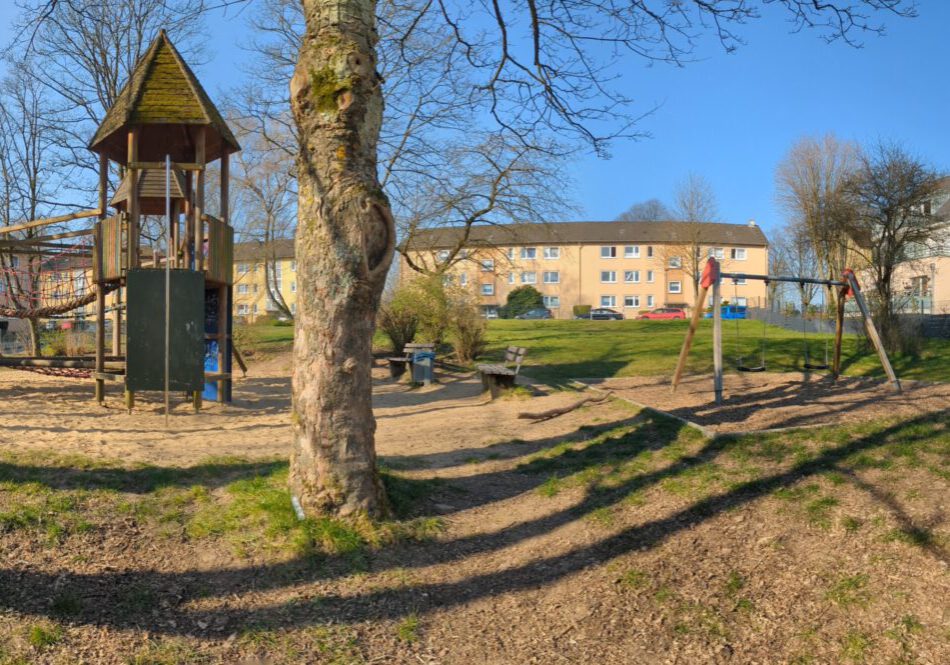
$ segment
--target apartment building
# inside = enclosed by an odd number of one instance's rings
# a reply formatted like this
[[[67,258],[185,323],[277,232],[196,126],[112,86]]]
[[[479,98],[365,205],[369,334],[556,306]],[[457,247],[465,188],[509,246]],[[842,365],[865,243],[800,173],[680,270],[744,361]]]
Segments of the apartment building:
[[[947,221],[944,228],[928,241],[907,249],[907,259],[898,265],[894,275],[896,306],[898,310],[920,313],[939,314],[950,314],[950,176],[942,179],[937,192],[932,199],[925,204],[925,211]],[[868,270],[866,278],[871,279],[872,275]]]
[[[233,313],[238,321],[252,323],[261,316],[268,315],[280,318],[285,315],[277,302],[280,298],[292,314],[296,314],[296,262],[294,256],[294,241],[290,239],[280,239],[267,244],[256,242],[236,243],[234,249],[234,263]],[[268,280],[271,288],[267,288]]]
[[[768,274],[768,241],[756,223],[738,224],[670,222],[611,222],[541,223],[475,227],[447,273],[447,278],[478,290],[486,317],[497,316],[498,308],[506,303],[508,293],[519,286],[531,285],[543,294],[544,302],[556,318],[572,318],[575,304],[619,310],[628,318],[635,318],[639,313],[663,306],[692,307],[693,283],[686,258],[694,246],[699,245],[702,256],[715,256],[727,271]],[[415,264],[431,267],[447,260],[461,238],[461,229],[441,228],[419,232],[408,253]],[[725,286],[723,298],[741,304],[752,305],[765,302],[767,286],[761,281],[753,280]],[[413,272],[404,259],[400,267],[403,276]]]

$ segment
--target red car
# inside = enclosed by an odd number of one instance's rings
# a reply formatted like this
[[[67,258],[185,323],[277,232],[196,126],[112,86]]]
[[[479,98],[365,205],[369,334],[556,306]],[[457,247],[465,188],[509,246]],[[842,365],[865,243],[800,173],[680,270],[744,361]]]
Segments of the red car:
[[[684,309],[680,308],[658,308],[651,311],[642,313],[637,317],[640,319],[653,320],[686,319],[686,313]]]

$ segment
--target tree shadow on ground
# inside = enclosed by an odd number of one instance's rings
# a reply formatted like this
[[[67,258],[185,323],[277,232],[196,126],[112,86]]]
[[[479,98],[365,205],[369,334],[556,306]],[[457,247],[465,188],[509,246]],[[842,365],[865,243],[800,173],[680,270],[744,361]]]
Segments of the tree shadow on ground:
[[[292,590],[301,584],[347,574],[347,567],[334,565],[341,557],[302,557],[285,562],[210,570],[197,569],[180,572],[132,570],[85,573],[11,566],[0,569],[0,607],[26,615],[54,616],[49,600],[67,591],[77,597],[76,612],[67,618],[72,622],[126,629],[146,627],[153,634],[223,637],[238,628],[252,626],[309,626],[326,622],[349,623],[446,610],[479,599],[551,584],[565,577],[602,564],[628,552],[655,547],[679,533],[811,477],[849,467],[848,458],[893,444],[918,440],[921,427],[945,435],[944,415],[937,414],[879,428],[832,448],[827,446],[787,468],[737,484],[699,499],[663,517],[626,527],[594,542],[580,544],[566,553],[542,556],[522,565],[475,574],[460,580],[381,590],[370,588],[355,594],[322,594],[319,605],[279,599],[254,608],[231,602],[235,597],[252,592]],[[602,483],[595,475],[584,485],[581,498],[569,506],[489,532],[427,543],[403,544],[371,554],[371,572],[462,562],[481,553],[493,552],[546,533],[668,479],[680,478],[725,453],[741,438],[719,437],[704,441],[695,453],[673,455],[666,466],[641,470],[616,482]],[[634,429],[627,444],[613,436],[579,449],[569,448],[552,457],[534,459],[512,472],[540,478],[552,471],[577,473],[625,462],[639,449],[666,450],[682,431],[682,425],[668,421],[648,442]],[[873,495],[909,529],[920,529],[890,497]],[[175,623],[155,624],[149,608],[161,605],[175,608]],[[147,588],[153,601],[145,608],[129,607],[128,593]],[[44,471],[22,471],[11,465],[2,470],[2,477],[43,475]],[[946,546],[932,541],[926,551],[946,561]],[[202,598],[202,608],[189,607],[188,602]],[[210,598],[220,600],[219,607],[207,607]],[[132,482],[111,481],[122,488]]]

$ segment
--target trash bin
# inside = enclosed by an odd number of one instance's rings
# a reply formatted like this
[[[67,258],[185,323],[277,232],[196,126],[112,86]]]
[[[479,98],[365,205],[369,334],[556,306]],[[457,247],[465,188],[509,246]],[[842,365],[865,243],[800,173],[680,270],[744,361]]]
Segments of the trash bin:
[[[424,385],[429,385],[433,379],[433,371],[435,356],[434,351],[415,351],[412,356],[412,379],[413,383],[420,383]]]

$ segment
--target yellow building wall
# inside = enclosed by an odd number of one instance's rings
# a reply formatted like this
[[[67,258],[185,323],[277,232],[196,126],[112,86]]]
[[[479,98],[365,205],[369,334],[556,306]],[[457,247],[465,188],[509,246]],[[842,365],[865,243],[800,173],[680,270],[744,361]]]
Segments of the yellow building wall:
[[[488,307],[504,305],[511,290],[528,283],[548,298],[546,304],[556,318],[572,319],[574,305],[606,306],[621,312],[628,318],[634,318],[640,313],[664,306],[682,305],[693,306],[693,282],[684,270],[670,266],[670,258],[677,252],[673,246],[661,244],[644,245],[546,245],[541,244],[472,250],[447,272],[456,282],[474,286],[481,295],[482,306]],[[768,274],[768,252],[766,247],[719,245],[703,248],[704,258],[712,248],[720,256],[723,271],[753,274]],[[737,298],[751,306],[764,305],[768,287],[761,281],[749,280],[744,284],[733,284],[731,280],[725,280],[722,298],[731,302]],[[416,252],[412,259],[431,265],[438,256],[438,251]],[[413,270],[403,260],[402,275],[413,274]],[[610,246],[614,257],[607,258],[602,253],[611,253]]]
[[[261,316],[270,315],[281,316],[280,312],[268,303],[268,295],[265,280],[264,261],[236,261],[234,267],[233,314],[237,321],[252,323]],[[292,313],[296,313],[296,260],[287,258],[278,260],[279,271],[278,290]]]

